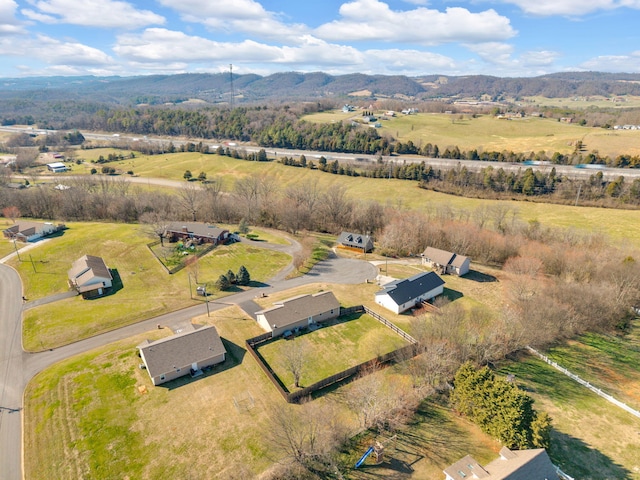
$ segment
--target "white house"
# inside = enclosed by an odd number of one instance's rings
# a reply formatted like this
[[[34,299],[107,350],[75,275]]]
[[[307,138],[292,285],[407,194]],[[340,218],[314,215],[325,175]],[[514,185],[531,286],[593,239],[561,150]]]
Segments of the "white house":
[[[47,167],[51,172],[56,173],[66,172],[68,169],[66,165],[64,163],[60,162],[55,162],[47,164]]]
[[[453,274],[459,276],[467,274],[470,268],[470,259],[465,256],[431,247],[428,247],[421,255],[423,265],[428,266],[437,270],[442,274]]]
[[[383,289],[379,291],[375,294],[375,302],[397,314],[401,313],[413,307],[418,303],[429,300],[443,293],[445,282],[434,272],[423,272],[402,280],[396,280],[383,286]]]
[[[52,234],[60,228],[49,222],[41,223],[43,222],[34,222],[21,220],[3,231],[4,236],[12,240],[16,240],[24,242],[32,242],[42,237]]]
[[[331,291],[326,291],[310,295],[311,294],[297,296],[274,304],[274,307],[256,312],[256,318],[261,327],[267,332],[272,332],[272,337],[276,337],[288,331],[303,328],[316,323],[336,318],[340,315],[340,304]]]

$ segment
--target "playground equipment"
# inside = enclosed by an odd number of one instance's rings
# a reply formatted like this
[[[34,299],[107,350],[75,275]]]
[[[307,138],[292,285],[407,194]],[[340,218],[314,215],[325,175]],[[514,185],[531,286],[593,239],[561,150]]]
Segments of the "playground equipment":
[[[369,455],[374,451],[374,447],[372,445],[358,461],[355,465],[355,467],[356,469],[360,467],[364,462]]]
[[[386,444],[397,437],[397,435],[393,435],[393,436],[381,442],[377,440],[375,441],[374,445],[370,446],[368,449],[355,465],[355,469],[359,468],[372,453],[376,456],[376,464],[382,463],[385,446]]]

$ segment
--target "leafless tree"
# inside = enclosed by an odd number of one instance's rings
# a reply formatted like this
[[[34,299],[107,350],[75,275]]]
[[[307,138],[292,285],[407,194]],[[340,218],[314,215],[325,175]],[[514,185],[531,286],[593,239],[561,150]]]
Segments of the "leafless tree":
[[[197,221],[197,214],[201,207],[203,194],[201,187],[193,183],[187,183],[179,189],[178,194],[179,202],[181,206],[189,215],[194,222]]]
[[[20,217],[20,211],[18,207],[14,206],[8,206],[4,208],[3,207],[2,212],[3,216],[12,220],[13,223],[15,223],[16,218]]]
[[[336,233],[344,228],[348,223],[353,204],[351,200],[347,198],[346,188],[338,184],[332,184],[322,196],[319,206],[320,216],[320,221],[326,230]]]
[[[161,242],[161,246],[164,246],[163,239],[164,241],[164,235],[167,228],[169,222],[166,221],[163,214],[153,211],[143,213],[140,217],[140,222],[146,225],[146,231],[152,236],[157,236]]]
[[[303,339],[299,338],[295,338],[288,341],[282,351],[281,363],[283,368],[293,375],[295,388],[300,388],[300,381],[307,364],[308,348],[307,342]]]

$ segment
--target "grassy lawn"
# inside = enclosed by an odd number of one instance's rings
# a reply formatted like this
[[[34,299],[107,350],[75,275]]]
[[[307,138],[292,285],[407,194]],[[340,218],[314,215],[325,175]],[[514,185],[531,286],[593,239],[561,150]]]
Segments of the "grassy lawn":
[[[289,341],[281,338],[260,347],[259,352],[289,391],[295,390],[293,375],[282,364],[283,352],[295,342],[303,342],[304,348],[305,367],[302,372],[300,386],[305,387],[353,366],[397,349],[407,344],[402,338],[367,314],[340,317],[337,322],[331,322],[321,329],[303,334]]]
[[[534,399],[536,408],[548,412],[553,419],[552,444],[549,453],[553,462],[574,478],[587,479],[640,479],[640,445],[637,440],[640,429],[640,420],[595,394],[540,360],[530,356],[523,356],[519,361],[506,363],[500,369],[498,374],[512,373],[516,375],[516,380]]]
[[[51,348],[161,314],[194,304],[189,291],[189,272],[195,282],[195,273],[184,269],[170,276],[148,250],[146,243],[151,240],[141,233],[141,227],[136,225],[89,223],[71,223],[62,236],[53,238],[29,252],[35,263],[13,260],[9,263],[18,269],[23,281],[27,298],[32,300],[68,290],[67,272],[72,262],[85,253],[102,256],[110,269],[116,270],[124,287],[110,295],[93,301],[75,297],[25,311],[23,340],[26,350],[37,350]],[[235,273],[242,264],[248,269],[253,282],[264,282],[288,263],[291,257],[278,252],[270,252],[267,256],[261,248],[239,244],[218,247],[198,262],[198,281],[212,283],[231,268]],[[214,298],[226,294],[213,291]]]
[[[153,387],[146,371],[139,369],[135,346],[145,338],[152,339],[167,335],[166,331],[150,331],[147,335],[128,339],[57,364],[38,375],[30,384],[25,395],[25,478],[148,479],[167,478],[184,479],[253,478],[279,458],[280,453],[264,440],[264,431],[268,426],[270,405],[282,400],[254,361],[245,354],[244,339],[259,334],[262,329],[233,307],[196,320],[196,324],[210,322],[216,326],[228,352],[225,363],[195,380],[187,378],[174,381],[164,386]],[[246,408],[236,409],[234,399]],[[146,387],[146,393],[140,393],[137,387]]]

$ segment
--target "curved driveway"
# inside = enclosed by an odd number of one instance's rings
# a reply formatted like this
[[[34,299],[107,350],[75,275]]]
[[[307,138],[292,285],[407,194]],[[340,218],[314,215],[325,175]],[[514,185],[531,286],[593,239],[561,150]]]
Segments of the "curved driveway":
[[[22,350],[21,338],[22,296],[22,286],[18,274],[12,269],[0,263],[0,480],[18,480],[22,478],[22,396],[28,382],[39,372],[51,365],[67,358],[150,330],[159,325],[171,327],[206,313],[206,304],[198,305],[146,320],[62,347],[38,353],[27,353]],[[318,282],[353,284],[374,280],[376,276],[376,267],[367,262],[340,258],[332,254],[330,258],[316,265],[307,275],[287,280],[283,279],[292,269],[291,264],[262,287],[252,289],[209,302],[209,310],[212,311],[251,300],[263,292],[273,293],[306,284]],[[293,253],[301,247],[293,240],[291,245],[260,244],[259,247]]]

